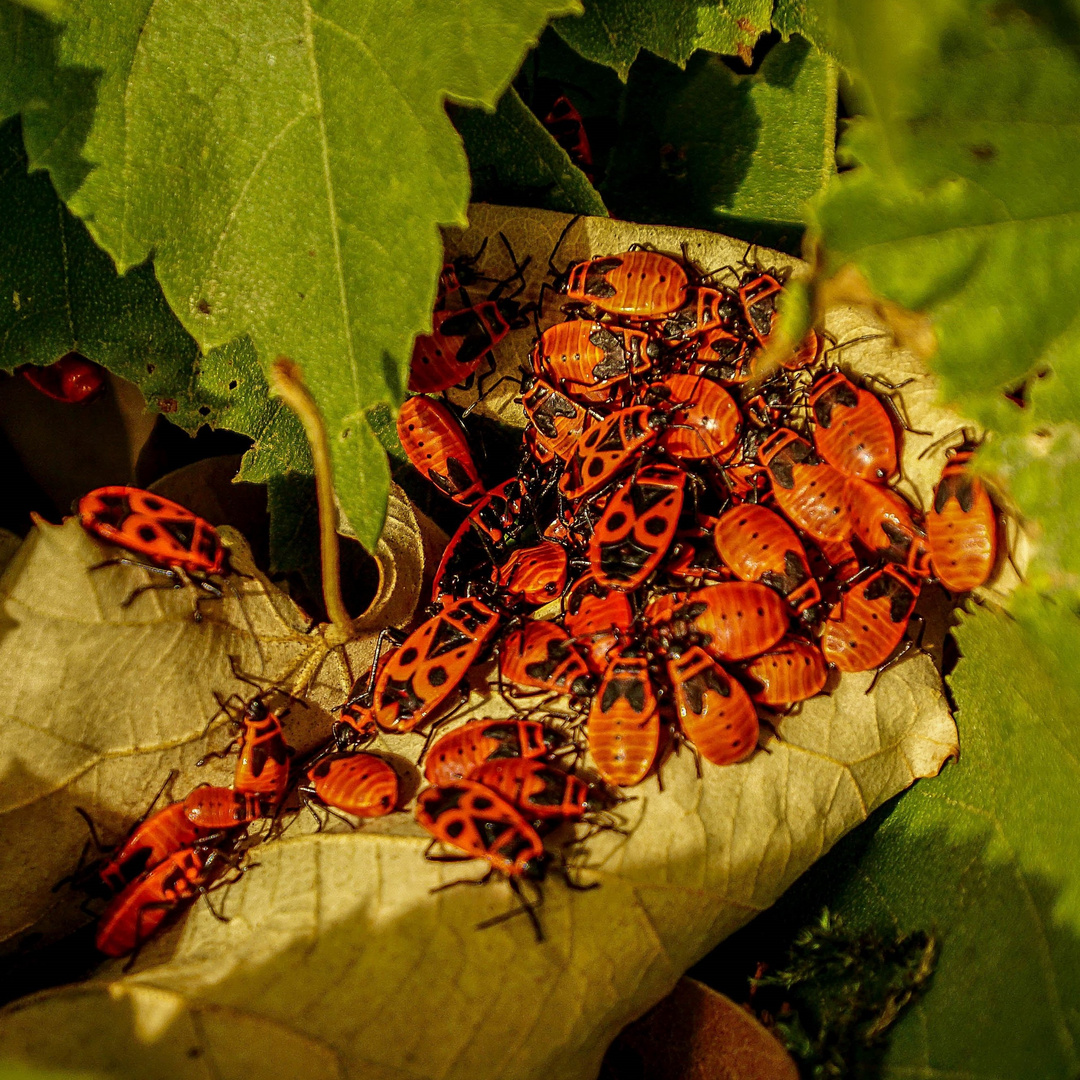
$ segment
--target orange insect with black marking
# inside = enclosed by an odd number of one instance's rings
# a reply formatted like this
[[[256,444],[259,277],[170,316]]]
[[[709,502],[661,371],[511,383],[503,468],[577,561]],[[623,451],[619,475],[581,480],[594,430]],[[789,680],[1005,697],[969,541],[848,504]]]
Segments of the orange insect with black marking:
[[[675,707],[683,733],[706,760],[721,766],[744,760],[753,753],[757,744],[759,725],[756,710],[746,690],[700,647],[690,646],[677,655],[675,649],[667,661],[667,670],[673,693]]]
[[[567,575],[567,552],[561,544],[543,540],[540,544],[515,550],[501,566],[492,570],[491,578],[502,590],[514,597],[519,597],[529,604],[541,605],[562,595],[566,585]]]
[[[856,536],[865,547],[879,557],[902,564],[913,575],[924,577],[930,574],[929,553],[926,535],[906,500],[895,490],[850,477],[849,483],[850,515]]]
[[[641,319],[656,319],[677,310],[685,302],[688,280],[684,268],[671,257],[647,250],[635,250],[616,255],[589,259],[570,266],[565,276],[565,284],[559,279],[556,286],[572,301],[591,305],[603,312]]]
[[[580,696],[590,694],[595,686],[595,682],[569,634],[561,627],[546,620],[529,620],[523,627],[508,634],[500,646],[500,670],[502,677],[519,686],[548,690],[563,694]]]
[[[754,336],[761,347],[765,347],[770,339],[776,317],[776,304],[783,287],[781,283],[770,274],[765,273],[753,277],[738,287],[738,294],[746,319]]]
[[[884,406],[876,395],[856,385],[839,370],[833,370],[815,381],[809,392],[808,401],[815,423],[813,434],[815,447],[826,462],[845,473],[867,481],[885,483],[897,474],[898,463],[897,440],[893,424]]]
[[[824,658],[842,671],[851,672],[871,670],[884,664],[902,640],[920,592],[920,582],[895,565],[888,564],[865,580],[849,586],[825,622],[821,645]]]
[[[359,679],[344,707],[359,703],[368,707],[372,718],[384,731],[409,732],[433,715],[455,690],[498,628],[498,616],[489,606],[474,598],[447,601],[442,611],[426,621],[404,640],[401,646],[378,665],[370,702],[366,701],[367,689]]]
[[[661,394],[670,409],[670,425],[659,438],[659,445],[676,458],[691,460],[722,457],[739,439],[742,418],[739,409],[732,397],[720,384],[700,375],[672,374],[649,386],[650,399],[656,401]]]
[[[176,503],[157,494],[128,486],[108,486],[93,490],[79,500],[78,511],[80,522],[85,529],[104,540],[140,555],[147,563],[136,563],[126,559],[117,559],[101,565],[120,563],[140,566],[169,578],[173,587],[179,587],[189,580],[218,599],[222,596],[222,589],[210,579],[228,572],[227,553],[216,530],[209,522]],[[127,599],[124,606],[131,603],[137,595],[155,587],[150,585],[135,590]]]
[[[582,780],[550,763],[534,759],[514,758],[492,760],[477,767],[470,775],[470,779],[497,792],[519,809],[527,819],[579,820],[587,814],[603,808],[602,796]]]
[[[505,338],[520,308],[515,301],[509,299],[483,302],[458,310],[436,310],[433,316],[433,329],[431,334],[420,335],[416,338],[410,368],[409,390],[415,393],[435,393],[463,382],[478,369],[493,347]]]
[[[146,874],[132,882],[108,905],[99,920],[95,941],[98,950],[108,956],[117,957],[130,953],[151,937],[167,918],[185,902],[205,893],[210,876],[210,860],[199,848],[186,848],[170,855]]]
[[[726,383],[743,383],[750,379],[750,353],[745,337],[723,326],[717,326],[695,335],[687,342],[686,351],[691,373],[713,377]]]
[[[835,542],[850,539],[854,528],[852,518],[848,476],[819,458],[810,444],[789,429],[781,428],[768,438],[758,450],[758,458],[766,468],[772,484],[772,491],[776,502],[791,522],[817,540]]]
[[[718,519],[714,533],[716,550],[726,566],[742,581],[762,583],[775,589],[785,597],[795,613],[811,621],[817,617],[817,606],[821,600],[820,588],[810,568],[805,549],[795,532],[778,514],[760,505],[744,504],[730,509]]]
[[[569,499],[579,499],[591,493],[603,485],[634,459],[638,452],[656,441],[668,422],[666,413],[648,406],[632,406],[611,414],[585,432],[575,445],[567,461],[566,467],[559,481],[559,491]]]
[[[732,290],[704,287],[692,287],[687,290],[687,302],[677,311],[666,317],[661,328],[662,337],[670,344],[676,344],[706,330],[722,326],[731,327],[734,323],[739,306],[736,294]]]
[[[553,325],[544,330],[532,352],[531,359],[534,371],[547,376],[556,387],[572,397],[590,401],[607,402],[611,396],[611,387],[647,370],[653,365],[652,349],[648,335],[642,331],[612,326],[588,320],[574,319]]]
[[[975,446],[965,442],[946,463],[925,523],[932,567],[937,579],[952,592],[968,592],[985,584],[992,574],[997,558],[998,522],[994,506],[983,483],[968,467]]]
[[[594,580],[601,585],[629,592],[637,588],[656,569],[671,544],[682,508],[686,474],[683,469],[668,465],[655,464],[643,467],[625,481],[611,496],[589,542],[588,556]]]
[[[623,592],[599,583],[590,572],[581,576],[569,589],[566,597],[563,623],[570,635],[582,646],[586,663],[595,674],[602,675],[607,666],[608,655],[617,643],[628,635],[633,625],[633,611],[629,597]]]
[[[210,830],[232,829],[273,813],[273,805],[270,800],[258,795],[253,795],[220,786],[202,785],[193,790],[184,800],[184,813],[191,822],[203,829]]]
[[[715,583],[692,591],[663,594],[650,601],[645,610],[645,618],[666,648],[674,643],[701,645],[710,655],[719,660],[741,660],[763,653],[776,643],[786,632],[790,619],[790,609],[778,592],[764,585],[737,581]]]
[[[828,669],[820,647],[813,642],[793,637],[785,637],[767,652],[749,661],[744,670],[760,687],[751,693],[752,699],[770,707],[782,707],[811,698],[823,689],[827,681]]]
[[[421,394],[406,399],[399,412],[397,420],[397,433],[411,464],[444,494],[465,505],[473,505],[483,497],[484,490],[463,429],[453,413],[442,403]]]
[[[247,794],[261,796],[276,804],[283,798],[288,788],[290,771],[290,761],[293,751],[285,739],[280,718],[256,697],[246,706],[242,721],[242,729],[239,739],[239,754],[234,777],[234,789]]]
[[[590,415],[586,408],[549,384],[544,379],[526,372],[522,380],[522,407],[533,426],[532,430],[536,442],[547,452],[564,460],[568,457],[588,426]]]
[[[142,874],[152,869],[183,848],[191,847],[208,834],[206,830],[195,825],[187,816],[184,802],[175,802],[152,814],[134,828],[121,845],[109,855],[108,860],[97,874],[108,893],[118,892]]]
[[[658,702],[650,677],[647,657],[633,646],[620,646],[613,651],[589,712],[586,730],[588,747],[597,771],[606,782],[618,786],[632,786],[644,780],[655,762],[659,744],[660,728]]]
[[[425,760],[425,777],[431,784],[444,785],[468,777],[475,768],[487,761],[507,758],[544,759],[566,742],[560,732],[535,721],[503,719],[482,719],[467,723],[442,736],[433,744]]]
[[[369,753],[343,753],[322,757],[306,770],[306,782],[297,790],[304,799],[360,817],[367,818],[385,816],[396,809],[399,799],[399,781],[396,771],[385,759]]]

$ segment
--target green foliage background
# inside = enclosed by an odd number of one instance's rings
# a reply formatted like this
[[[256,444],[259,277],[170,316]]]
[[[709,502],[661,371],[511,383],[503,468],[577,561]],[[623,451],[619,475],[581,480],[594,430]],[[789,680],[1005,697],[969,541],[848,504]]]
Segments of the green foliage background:
[[[990,435],[978,460],[1035,538],[1025,585],[1001,606],[972,608],[955,634],[962,656],[950,680],[958,708],[963,758],[940,780],[902,796],[715,959],[720,967],[764,933],[789,939],[827,903],[853,928],[936,934],[941,956],[928,992],[903,1014],[873,1068],[886,1076],[1075,1077],[1080,1069],[1080,822],[1074,806],[1080,770],[1077,503],[1080,258],[1080,21],[1065,2],[964,0],[586,0],[509,0],[195,3],[159,9],[145,0],[22,5],[0,0],[0,367],[49,363],[73,348],[129,380],[189,432],[210,423],[253,438],[240,478],[269,483],[278,538],[296,535],[311,466],[297,423],[269,396],[263,371],[280,352],[298,360],[330,427],[341,506],[369,549],[381,530],[389,472],[371,421],[401,403],[412,337],[427,328],[440,257],[437,225],[464,221],[470,189],[491,201],[710,228],[795,251],[804,238],[821,279],[854,264],[878,294],[930,317],[939,348],[931,361],[952,404]],[[562,84],[588,122],[596,154],[594,187],[539,123],[533,109],[547,83]],[[305,556],[278,542],[279,565],[301,565]],[[522,67],[524,55],[553,16],[556,20]],[[837,96],[848,119],[836,131]]]

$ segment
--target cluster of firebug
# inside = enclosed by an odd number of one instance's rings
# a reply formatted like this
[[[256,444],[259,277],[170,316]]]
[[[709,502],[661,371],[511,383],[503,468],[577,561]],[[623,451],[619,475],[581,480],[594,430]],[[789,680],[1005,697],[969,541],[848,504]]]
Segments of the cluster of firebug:
[[[461,414],[437,393],[484,380],[493,347],[539,312],[515,299],[525,288],[525,268],[501,236],[515,268],[510,280],[492,280],[478,271],[481,251],[446,264],[441,275],[432,332],[415,343],[409,397],[399,412],[398,435],[412,465],[464,512],[437,568],[429,616],[391,649],[382,633],[373,663],[344,701],[328,742],[298,767],[264,689],[243,705],[236,776],[232,788],[202,787],[143,821],[97,873],[98,886],[114,896],[100,921],[99,948],[115,956],[137,947],[179,904],[207,891],[224,867],[236,867],[237,834],[260,817],[278,821],[287,798],[363,817],[390,813],[399,802],[397,773],[385,759],[359,750],[375,735],[427,730],[416,818],[451,854],[427,854],[439,860],[480,859],[508,880],[540,938],[536,906],[521,890],[554,866],[576,885],[544,840],[565,825],[620,828],[608,807],[660,766],[667,748],[684,743],[713,766],[736,765],[756,752],[760,723],[824,691],[831,671],[880,671],[909,647],[908,624],[923,586],[933,579],[956,595],[987,582],[997,564],[999,518],[983,483],[970,469],[971,439],[951,450],[931,507],[923,515],[897,490],[903,424],[878,382],[843,372],[813,331],[770,378],[754,379],[754,362],[772,336],[783,275],[755,267],[726,268],[726,283],[668,255],[642,248],[555,267],[541,290],[562,297],[564,319],[540,330],[521,368],[520,399],[527,418],[516,475],[488,486],[474,458]],[[92,491],[78,505],[86,529],[134,555],[108,561],[139,565],[166,579],[137,589],[191,585],[219,599],[230,566],[213,526],[170,500],[131,487]],[[464,696],[469,670],[492,657],[512,717],[473,720],[435,738],[437,728]],[[592,772],[577,768],[587,748]]]

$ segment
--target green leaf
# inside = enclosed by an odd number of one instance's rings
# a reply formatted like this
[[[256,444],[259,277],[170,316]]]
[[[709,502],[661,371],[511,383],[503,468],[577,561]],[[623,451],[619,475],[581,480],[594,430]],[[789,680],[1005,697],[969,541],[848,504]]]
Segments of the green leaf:
[[[757,38],[770,28],[771,0],[588,0],[581,18],[564,18],[555,23],[558,33],[583,56],[590,60],[610,66],[625,80],[640,50],[645,49],[681,66],[699,49],[739,57],[748,64]]]
[[[428,328],[441,252],[436,224],[463,221],[468,191],[465,156],[441,105],[445,98],[492,106],[549,14],[576,10],[576,0],[465,0],[452,4],[272,0],[260,5],[200,1],[163,9],[145,0],[73,2],[60,40],[64,64],[100,71],[96,112],[81,153],[96,166],[77,189],[62,193],[123,271],[155,254],[156,274],[174,312],[205,350],[249,334],[264,365],[283,353],[298,362],[328,426],[342,506],[364,544],[373,549],[384,519],[389,477],[384,453],[366,421],[372,407],[401,400],[414,334]],[[26,129],[37,134],[38,113],[30,113]]]
[[[718,229],[771,244],[786,235],[788,249],[797,248],[807,201],[818,193],[834,172],[835,117],[837,92],[835,63],[800,38],[773,47],[756,75],[738,76],[715,56],[697,54],[684,71],[647,55],[640,58],[630,75],[619,141],[614,149],[603,193],[615,213],[628,219]]]
[[[899,1017],[879,1073],[886,1080],[915,1076],[938,1078],[1073,1080],[1080,1065],[1080,874],[1080,818],[1074,810],[1080,775],[1080,688],[1075,661],[1080,652],[1080,617],[1024,589],[1013,603],[1014,618],[982,608],[964,618],[956,633],[963,657],[950,680],[959,706],[962,757],[931,784],[919,784],[842,845],[785,896],[775,916],[801,923],[825,901],[853,929],[892,935],[930,930],[938,939],[941,952],[927,993]],[[756,939],[764,945],[770,933],[763,927]]]
[[[453,119],[465,146],[473,182],[473,201],[527,206],[603,217],[607,212],[600,195],[511,86],[501,98],[494,113],[478,108],[462,108],[454,111]]]
[[[1080,309],[1080,131],[1075,123],[1080,105],[1080,62],[1047,28],[1018,8],[985,2],[921,4],[905,0],[869,4],[851,1],[843,9],[853,12],[850,57],[860,81],[858,99],[872,114],[851,124],[840,151],[859,168],[840,176],[817,206],[815,220],[825,246],[827,271],[854,262],[878,294],[931,316],[939,347],[934,364],[942,378],[945,396],[982,423],[1002,428],[1040,420],[1031,410],[1025,417],[999,396],[1035,371],[1052,366],[1063,381],[1075,381],[1080,351],[1076,312]]]
[[[211,350],[205,357],[169,308],[148,261],[119,277],[109,256],[94,243],[85,226],[61,204],[46,173],[29,174],[17,119],[0,126],[0,218],[6,223],[0,237],[0,334],[0,370],[11,370],[23,364],[47,365],[74,350],[138,386],[149,404],[191,434],[204,425],[226,428],[250,436],[256,443],[244,458],[238,479],[264,483],[288,475],[309,476],[312,468],[304,434],[293,413],[269,396],[269,389],[249,339],[243,338]],[[313,556],[283,541],[293,526],[271,513],[271,556],[274,570],[305,568]]]

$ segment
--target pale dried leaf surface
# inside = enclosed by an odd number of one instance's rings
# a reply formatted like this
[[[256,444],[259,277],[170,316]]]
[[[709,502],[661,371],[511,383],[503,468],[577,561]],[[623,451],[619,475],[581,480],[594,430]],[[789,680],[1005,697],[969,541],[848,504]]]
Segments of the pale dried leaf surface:
[[[243,673],[301,683],[310,679],[309,708],[293,707],[289,720],[289,740],[301,750],[324,737],[331,719],[328,708],[339,703],[350,682],[339,651],[328,651],[319,626],[307,633],[308,619],[252,566],[242,537],[222,528],[235,567],[251,577],[233,579],[238,594],[203,606],[203,622],[194,622],[191,589],[146,592],[125,609],[123,601],[148,578],[144,570],[122,566],[89,569],[120,552],[97,543],[71,518],[61,527],[40,523],[14,555],[0,584],[0,718],[0,831],[0,941],[8,941],[31,929],[50,938],[82,922],[70,890],[51,891],[55,882],[75,867],[88,836],[75,806],[89,811],[105,840],[116,839],[141,815],[171,771],[177,771],[172,790],[181,796],[200,782],[229,783],[233,763],[215,760],[198,769],[194,763],[209,750],[224,746],[232,736],[221,714],[208,732],[206,728],[219,707],[213,694],[250,696],[252,689],[232,676],[230,656]],[[418,600],[423,566],[419,529],[407,503],[399,496],[384,551],[388,578],[395,586],[379,596],[387,625],[404,625]],[[349,668],[357,673],[370,664],[376,634],[367,631],[349,646]],[[405,572],[396,570],[399,551]]]
[[[619,810],[631,828],[629,837],[606,833],[591,839],[577,872],[600,888],[572,893],[557,877],[546,882],[542,918],[548,941],[538,945],[526,920],[518,918],[477,933],[475,923],[511,908],[506,885],[429,894],[437,884],[480,875],[483,867],[434,864],[422,859],[429,839],[406,811],[350,831],[342,824],[316,834],[304,814],[282,839],[258,848],[257,866],[220,897],[231,921],[220,923],[201,904],[144,950],[133,974],[109,964],[91,982],[38,994],[9,1008],[0,1022],[0,1055],[52,1065],[109,1060],[118,1076],[245,1077],[270,1063],[281,1076],[404,1078],[592,1078],[616,1032],[668,994],[684,970],[764,907],[871,810],[956,754],[956,733],[932,661],[920,654],[888,670],[868,696],[869,675],[850,677],[762,735],[762,750],[740,765],[720,769],[704,762],[700,780],[688,753],[665,763],[663,791],[652,777]],[[213,707],[210,689],[232,689],[225,654],[251,648],[240,624],[217,629],[212,649],[177,608],[170,625],[177,644],[161,659],[155,716],[178,708],[195,717],[167,753],[137,755],[131,778],[79,790],[85,805],[129,821],[171,767],[189,767],[200,727]],[[35,612],[22,614],[19,664],[33,657],[38,622],[59,642],[89,623],[88,639],[114,624],[125,630],[140,609],[117,610],[128,582],[105,605],[87,583],[88,541],[71,526],[42,532],[37,541],[72,545],[66,585],[38,569]],[[119,760],[130,760],[132,743],[149,744],[156,725],[136,722],[151,677],[131,660],[139,651],[125,638],[105,683],[88,678],[72,687],[72,700],[96,717],[114,715],[113,696],[123,699]],[[506,232],[517,253],[543,266],[566,216],[474,206],[474,228]],[[696,260],[709,267],[743,254],[744,246],[706,234],[650,230],[604,222],[613,232],[587,242],[599,253],[652,237],[657,246],[678,251],[684,238]],[[459,718],[506,715],[510,709],[492,685],[490,665],[472,672],[470,708]],[[412,797],[422,736],[380,739],[379,749],[395,755]],[[47,753],[61,761],[74,736],[58,739],[40,693],[36,713]],[[340,702],[341,673],[326,664],[318,679],[319,702]],[[24,606],[26,557],[3,584]],[[73,826],[57,865],[70,866],[83,839]],[[55,822],[72,813],[71,781],[56,798]],[[50,1040],[44,1033],[75,1029],[80,1039]],[[517,367],[526,357],[523,349],[500,359]],[[52,879],[39,873],[38,906]],[[64,714],[64,732],[79,732],[75,717]],[[583,255],[585,247],[568,247],[564,258]],[[193,708],[199,693],[209,707]]]

